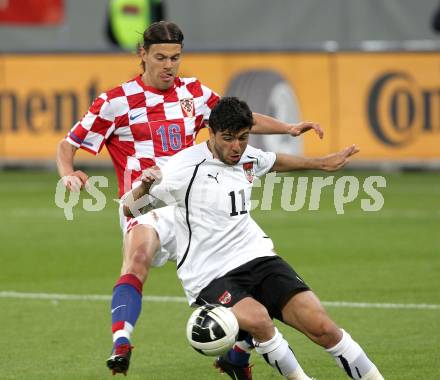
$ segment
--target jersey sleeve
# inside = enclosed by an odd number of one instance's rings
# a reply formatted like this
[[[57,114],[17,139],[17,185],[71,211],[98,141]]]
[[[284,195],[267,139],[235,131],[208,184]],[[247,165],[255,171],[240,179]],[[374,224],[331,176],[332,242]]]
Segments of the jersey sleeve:
[[[114,124],[115,116],[112,111],[110,102],[107,99],[107,95],[104,93],[95,99],[85,115],[79,122],[74,125],[65,138],[67,142],[78,148],[81,148],[95,155],[99,153],[104,145],[107,139],[111,134],[115,128]]]
[[[249,146],[248,147],[248,152],[246,152],[246,155],[254,159],[256,164],[254,167],[255,175],[258,177],[262,176],[268,173],[272,168],[275,162],[276,158],[276,154],[273,152],[266,152],[262,150]]]
[[[220,99],[220,96],[215,92],[207,87],[203,85],[201,85],[202,90],[203,94],[204,106],[203,118],[206,124],[210,116],[212,108],[215,106]]]

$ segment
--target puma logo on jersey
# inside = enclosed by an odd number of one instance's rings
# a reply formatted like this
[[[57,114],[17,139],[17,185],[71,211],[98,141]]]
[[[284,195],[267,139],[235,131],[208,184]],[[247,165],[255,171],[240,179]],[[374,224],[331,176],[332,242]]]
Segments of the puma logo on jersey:
[[[216,175],[217,176],[214,176],[210,174],[208,174],[209,179],[210,178],[212,178],[218,183],[219,183],[218,178],[217,178],[219,174],[218,172]]]

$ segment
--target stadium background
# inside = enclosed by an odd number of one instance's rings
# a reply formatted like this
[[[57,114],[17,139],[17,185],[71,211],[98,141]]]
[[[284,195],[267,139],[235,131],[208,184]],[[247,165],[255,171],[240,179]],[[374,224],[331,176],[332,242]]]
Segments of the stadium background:
[[[244,97],[256,112],[270,113],[287,121],[308,120],[319,121],[327,133],[323,142],[311,135],[297,140],[273,137],[253,141],[266,149],[321,156],[355,142],[362,149],[347,171],[335,176],[354,175],[361,180],[370,175],[383,175],[387,180],[384,209],[375,213],[364,213],[359,205],[362,194],[339,216],[334,209],[332,187],[323,191],[320,211],[284,212],[280,206],[280,189],[276,185],[272,211],[255,210],[254,216],[275,240],[278,251],[305,277],[328,306],[330,313],[362,343],[388,379],[440,378],[438,358],[440,351],[440,245],[438,234],[440,215],[440,101],[439,40],[432,23],[439,5],[436,0],[408,1],[295,0],[291,1],[235,0],[163,0],[163,16],[181,25],[185,35],[185,56],[180,70],[183,76],[196,76],[216,92]],[[53,200],[58,179],[53,162],[57,143],[98,93],[138,73],[138,60],[131,50],[121,50],[108,36],[109,8],[108,1],[62,0],[2,0],[0,6],[0,232],[2,266],[0,277],[2,379],[93,379],[109,377],[102,363],[109,351],[108,293],[118,273],[120,244],[115,198],[116,184],[106,153],[94,158],[85,153],[78,157],[88,174],[108,177],[105,209],[93,213],[84,211],[81,204],[91,196],[84,193],[74,211],[74,221],[67,221]],[[184,338],[184,324],[191,311],[184,303],[172,264],[153,272],[145,293],[149,298],[135,334],[135,355],[130,377],[161,379],[181,378],[213,379],[217,377],[208,360],[191,351]],[[340,379],[344,378],[323,352],[296,333],[282,327],[307,372],[316,378]],[[256,379],[277,377],[260,359],[254,356]],[[300,174],[311,178],[315,173]],[[262,196],[259,188],[254,197]]]

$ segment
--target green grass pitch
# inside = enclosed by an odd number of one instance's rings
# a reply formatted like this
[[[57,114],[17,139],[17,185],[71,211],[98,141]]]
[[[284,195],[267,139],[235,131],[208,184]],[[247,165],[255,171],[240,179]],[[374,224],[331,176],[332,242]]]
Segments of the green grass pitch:
[[[278,253],[288,260],[313,288],[323,301],[336,301],[389,304],[423,304],[438,305],[431,308],[403,308],[328,306],[330,315],[358,341],[381,370],[387,380],[440,379],[440,193],[440,178],[438,173],[398,173],[388,174],[351,172],[335,173],[336,178],[346,175],[355,175],[361,180],[370,174],[386,176],[387,188],[381,189],[386,203],[381,211],[368,213],[361,210],[362,187],[358,198],[345,207],[345,215],[337,215],[333,203],[333,186],[323,190],[320,211],[307,211],[307,204],[300,212],[287,212],[280,209],[280,185],[276,185],[272,211],[255,211],[253,215],[275,242]],[[0,173],[0,233],[1,249],[0,292],[9,291],[28,293],[91,294],[109,295],[118,275],[121,259],[121,238],[118,224],[115,181],[112,172],[89,171],[89,175],[104,175],[110,178],[110,186],[105,190],[107,205],[101,212],[85,212],[79,205],[73,210],[74,220],[66,221],[62,210],[55,206],[54,198],[57,175],[49,172],[18,171]],[[0,293],[0,378],[33,380],[50,379],[110,379],[111,375],[104,364],[111,348],[109,301],[101,300],[60,300],[7,298]],[[144,302],[143,311],[133,337],[134,348],[129,379],[227,379],[212,368],[212,358],[203,357],[190,348],[185,339],[185,323],[192,310],[183,302]],[[279,325],[307,373],[319,380],[336,380],[346,378],[328,354],[291,328]],[[148,296],[183,296],[173,265],[168,263],[165,267],[153,270],[143,293]],[[281,378],[261,358],[253,354],[255,380]],[[261,196],[261,190],[256,190],[254,198]],[[81,200],[91,196],[81,193]]]

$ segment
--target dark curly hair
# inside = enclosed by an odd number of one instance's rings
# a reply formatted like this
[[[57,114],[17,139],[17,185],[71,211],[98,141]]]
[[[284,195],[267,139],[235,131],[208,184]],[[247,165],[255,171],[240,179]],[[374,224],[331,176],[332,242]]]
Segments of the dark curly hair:
[[[252,112],[246,102],[242,101],[235,97],[223,97],[212,110],[209,120],[209,126],[215,133],[227,130],[232,133],[236,133],[245,128],[252,128],[253,122],[253,117]]]

